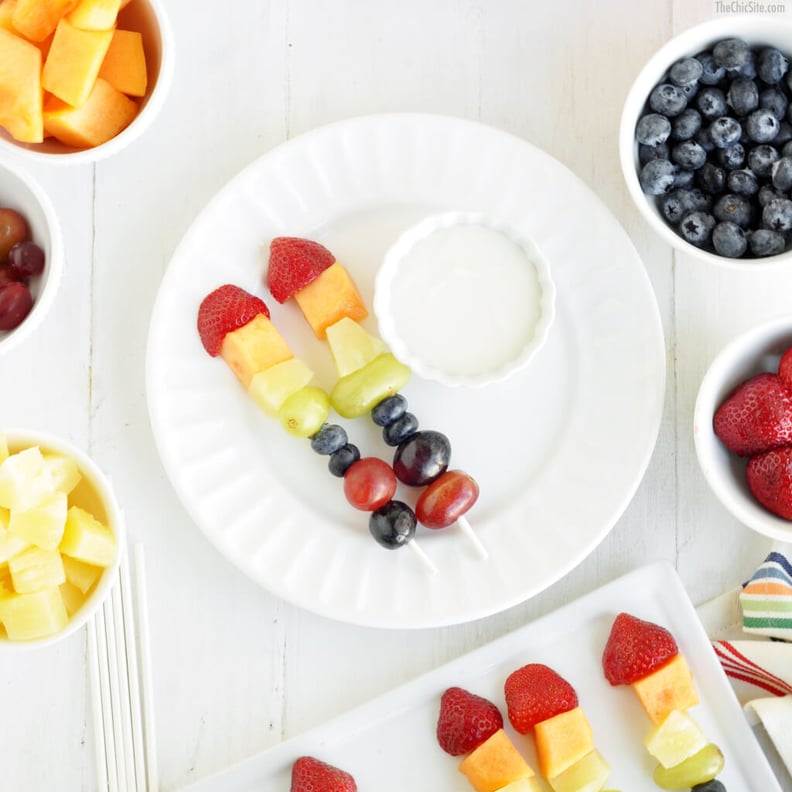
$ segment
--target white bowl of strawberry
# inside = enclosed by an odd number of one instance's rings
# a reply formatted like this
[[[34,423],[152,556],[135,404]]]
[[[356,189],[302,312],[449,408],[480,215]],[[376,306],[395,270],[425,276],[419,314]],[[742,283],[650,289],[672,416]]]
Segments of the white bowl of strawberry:
[[[764,322],[739,335],[723,348],[711,364],[700,385],[694,412],[694,440],[699,463],[709,485],[728,511],[742,523],[762,534],[781,541],[792,541],[792,316],[787,315]]]

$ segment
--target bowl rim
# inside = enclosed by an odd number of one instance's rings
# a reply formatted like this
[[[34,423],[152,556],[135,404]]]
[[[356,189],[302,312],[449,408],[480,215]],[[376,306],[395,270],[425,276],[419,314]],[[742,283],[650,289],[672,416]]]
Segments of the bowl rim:
[[[724,472],[723,459],[731,459],[736,462],[739,458],[723,446],[713,429],[713,417],[719,405],[737,386],[754,374],[748,369],[735,369],[735,362],[754,357],[757,363],[763,355],[772,353],[783,344],[785,348],[792,347],[792,314],[783,314],[760,322],[739,333],[724,345],[710,363],[699,386],[693,412],[693,436],[695,449],[700,468],[710,488],[723,505],[739,522],[758,533],[779,541],[792,542],[792,522],[772,514],[741,489],[730,477],[733,472]]]
[[[50,432],[19,427],[9,427],[1,430],[9,446],[22,445],[26,447],[38,446],[72,457],[82,472],[90,477],[107,510],[108,522],[112,524],[118,547],[114,562],[104,570],[93,591],[76,614],[70,617],[65,627],[55,634],[32,640],[14,641],[4,637],[0,639],[0,654],[14,652],[21,653],[53,645],[78,631],[97,613],[109,596],[118,578],[122,557],[126,550],[126,527],[123,513],[109,477],[86,451],[72,441]]]
[[[792,20],[776,16],[759,17],[755,14],[737,14],[709,20],[691,27],[666,41],[649,59],[640,70],[631,84],[624,103],[620,120],[618,137],[619,157],[623,176],[631,198],[651,227],[673,248],[706,262],[735,270],[750,268],[772,269],[792,264],[792,248],[775,256],[747,258],[728,258],[696,247],[682,238],[671,229],[651,203],[653,197],[644,194],[638,181],[637,146],[634,137],[635,126],[652,88],[675,60],[686,55],[696,55],[722,38],[730,36],[742,38],[748,41],[766,41],[770,46],[784,47],[768,41],[786,37],[790,41],[786,53],[792,63]]]
[[[546,340],[555,318],[556,289],[549,262],[533,238],[515,226],[483,211],[450,210],[431,214],[406,229],[386,251],[375,277],[373,305],[381,335],[395,357],[407,365],[421,378],[451,387],[479,388],[502,382],[527,367]],[[502,234],[519,248],[534,266],[540,292],[540,311],[532,336],[515,356],[496,366],[467,374],[451,373],[429,363],[407,347],[396,327],[387,297],[400,262],[413,246],[438,230],[464,225],[479,226]]]

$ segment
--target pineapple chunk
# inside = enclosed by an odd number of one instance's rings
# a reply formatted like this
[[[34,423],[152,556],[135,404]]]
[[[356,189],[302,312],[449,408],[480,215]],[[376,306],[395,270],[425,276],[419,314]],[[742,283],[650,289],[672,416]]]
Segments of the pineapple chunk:
[[[9,560],[8,565],[14,589],[18,593],[32,593],[59,586],[66,580],[63,564],[60,553],[56,550],[46,550],[36,547],[30,547]]]
[[[117,551],[115,538],[110,529],[100,522],[93,515],[73,505],[68,510],[65,527],[60,545],[60,549],[63,554],[92,565],[103,567],[111,565],[115,561]]]
[[[555,792],[599,792],[604,786],[610,773],[610,767],[598,751],[594,749],[556,776],[548,779],[551,786]]]
[[[644,744],[648,752],[666,768],[675,766],[699,751],[705,747],[708,741],[703,732],[687,713],[679,710],[672,710],[661,724],[653,727],[644,740]]]
[[[29,542],[22,538],[5,531],[0,530],[0,564],[8,562],[13,557],[30,546]]]
[[[67,581],[74,586],[83,594],[87,593],[102,574],[103,568],[98,566],[84,563],[68,556],[63,556],[62,561]]]
[[[352,318],[345,316],[327,328],[326,335],[339,377],[349,374],[364,366],[379,355],[387,351],[385,343],[380,338],[369,333]]]
[[[290,358],[255,374],[252,378],[248,390],[250,395],[263,411],[272,417],[276,417],[281,406],[289,396],[298,391],[310,382],[313,377],[313,371],[301,360],[297,358]]]
[[[54,491],[51,476],[44,464],[43,455],[38,447],[34,446],[9,456],[0,465],[0,507],[22,510],[29,509],[42,501]]]
[[[8,563],[0,564],[0,598],[11,593],[13,593],[14,589],[10,571]]]
[[[0,618],[10,640],[30,640],[49,636],[63,629],[68,621],[68,615],[59,588],[55,587],[34,593],[24,594],[17,593],[0,599]]]
[[[8,445],[6,436],[0,431],[0,463],[4,461],[9,455]]]
[[[32,508],[22,511],[12,509],[9,524],[9,533],[41,548],[48,549],[57,549],[63,535],[67,513],[67,495],[62,492],[54,492],[48,498]]]
[[[59,587],[64,604],[69,617],[73,616],[79,609],[85,601],[85,597],[78,587],[68,581],[68,580]]]
[[[75,488],[82,478],[82,475],[75,461],[69,457],[61,454],[53,453],[44,453],[43,455],[45,468],[49,470],[51,476],[54,489],[61,492],[68,494]]]

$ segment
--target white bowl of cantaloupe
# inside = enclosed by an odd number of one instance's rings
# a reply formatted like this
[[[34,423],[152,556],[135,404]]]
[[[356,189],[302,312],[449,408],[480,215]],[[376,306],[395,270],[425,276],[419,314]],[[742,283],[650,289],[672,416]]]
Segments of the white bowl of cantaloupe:
[[[120,560],[125,547],[125,529],[122,515],[108,479],[88,455],[72,443],[50,434],[20,430],[8,430],[0,435],[0,652],[49,645],[80,629],[98,610],[117,579]]]
[[[17,0],[0,0],[0,133],[0,150],[11,150],[48,161],[73,162],[93,161],[121,150],[148,127],[162,105],[172,78],[173,43],[161,0]]]

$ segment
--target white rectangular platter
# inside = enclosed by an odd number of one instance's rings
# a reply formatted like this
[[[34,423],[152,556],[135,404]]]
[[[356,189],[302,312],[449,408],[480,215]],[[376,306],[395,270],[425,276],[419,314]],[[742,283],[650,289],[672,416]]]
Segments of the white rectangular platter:
[[[727,760],[720,778],[729,792],[780,792],[780,787],[746,719],[676,572],[664,562],[638,569],[565,606],[333,720],[189,787],[192,792],[288,791],[292,762],[301,755],[312,755],[352,773],[361,792],[392,792],[440,790],[447,792],[471,792],[472,788],[458,770],[459,760],[446,755],[436,743],[435,730],[440,695],[449,686],[459,686],[495,701],[507,720],[502,685],[512,670],[532,661],[550,665],[576,688],[580,703],[592,725],[596,746],[613,768],[607,788],[627,792],[658,792],[651,778],[654,763],[641,742],[651,725],[630,688],[611,688],[601,673],[601,654],[615,616],[622,610],[662,625],[672,632],[694,675],[701,702],[690,711],[711,741],[720,746]],[[507,729],[534,769],[537,765],[531,736],[516,735],[507,724]]]

